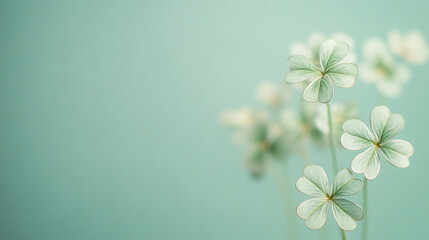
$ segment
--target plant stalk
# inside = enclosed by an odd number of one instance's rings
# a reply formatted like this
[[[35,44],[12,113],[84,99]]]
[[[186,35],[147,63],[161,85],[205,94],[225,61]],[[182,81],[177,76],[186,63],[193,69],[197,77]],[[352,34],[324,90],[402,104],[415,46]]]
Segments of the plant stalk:
[[[347,240],[347,238],[344,230],[341,229],[340,231],[341,231],[342,240]]]
[[[329,102],[327,104],[326,102],[327,108],[328,121],[329,131],[329,135],[330,147],[332,158],[332,160],[334,172],[335,175],[337,173],[339,169],[338,164],[336,153],[335,144],[333,133],[333,126],[332,121],[331,110]]]
[[[363,209],[365,214],[365,218],[363,219],[362,234],[362,240],[366,240],[367,239],[368,231],[368,214],[367,216],[368,210],[368,197],[367,182],[368,182],[366,178],[364,178],[363,185]]]

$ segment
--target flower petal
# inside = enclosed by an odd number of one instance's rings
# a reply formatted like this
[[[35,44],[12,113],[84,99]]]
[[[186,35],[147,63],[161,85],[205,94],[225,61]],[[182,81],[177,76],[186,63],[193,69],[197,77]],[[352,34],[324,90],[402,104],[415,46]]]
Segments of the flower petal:
[[[333,94],[333,87],[331,81],[325,77],[322,77],[319,90],[318,100],[323,103],[329,102],[332,98]]]
[[[325,40],[321,45],[319,51],[320,63],[324,72],[338,63],[346,56],[349,50],[349,46],[345,43],[339,43],[339,44],[333,40]]]
[[[303,193],[311,196],[324,197],[329,193],[328,178],[324,170],[320,166],[316,165],[309,165],[304,168],[303,172],[303,176],[296,182],[296,186],[297,190]]]
[[[390,109],[387,107],[383,105],[384,106],[377,106],[372,109],[370,116],[370,121],[371,127],[373,131],[378,142],[380,142],[385,127],[388,121],[391,114]]]
[[[331,196],[335,197],[344,196],[350,196],[355,194],[361,191],[362,187],[362,181],[359,179],[353,178],[353,174],[352,173],[349,169],[345,168],[340,171],[337,174],[334,178],[332,184],[332,191]]]
[[[356,221],[358,221],[362,220],[364,216],[364,212],[362,208],[358,205],[352,202],[345,199],[333,199],[332,209],[334,217],[339,227],[344,230],[352,230],[356,228]]]
[[[393,113],[395,114],[391,114],[386,124],[383,132],[381,138],[381,142],[383,142],[395,136],[404,129],[405,123],[403,116],[401,114]]]
[[[305,89],[303,93],[303,97],[306,101],[313,102],[317,102],[319,98],[319,91],[321,82],[321,78],[319,78],[310,83]]]
[[[374,136],[368,128],[362,121],[356,119],[352,119],[347,121],[343,125],[343,129],[345,133],[342,135],[341,140],[342,145],[347,149],[352,150],[358,150],[368,146],[371,146],[375,140]]]
[[[341,63],[330,68],[325,76],[327,76],[332,82],[335,86],[344,88],[348,88],[352,87],[355,83],[356,81],[356,77],[358,74],[358,68],[355,64],[349,63]]]
[[[291,70],[285,77],[285,81],[288,83],[292,84],[308,80],[312,80],[317,78],[321,76],[321,73],[317,67],[307,58],[303,56],[297,55],[298,56],[293,56],[288,60],[288,64]]]
[[[374,146],[369,148],[365,151],[361,153],[354,158],[351,163],[351,167],[354,172],[359,173],[364,173],[365,177],[368,179],[373,179],[378,175],[380,168],[380,160],[378,155],[377,148],[378,147]]]
[[[370,120],[372,129],[376,136],[378,142],[382,142],[387,140],[397,135],[401,131],[402,131],[405,125],[404,119],[403,119],[402,115],[398,114],[391,114],[390,109],[385,106],[376,106],[371,112]]]
[[[401,168],[405,168],[409,166],[409,158],[413,155],[414,151],[414,149],[412,145],[408,142],[403,140],[392,140],[382,143],[380,147],[384,156],[388,162],[397,167]]]
[[[305,219],[306,219],[306,224],[308,228],[313,229],[318,229],[322,227],[325,223],[327,216],[328,212],[329,200],[325,198],[313,198],[315,199],[310,199],[305,201],[298,205],[297,210],[297,214],[300,218]]]

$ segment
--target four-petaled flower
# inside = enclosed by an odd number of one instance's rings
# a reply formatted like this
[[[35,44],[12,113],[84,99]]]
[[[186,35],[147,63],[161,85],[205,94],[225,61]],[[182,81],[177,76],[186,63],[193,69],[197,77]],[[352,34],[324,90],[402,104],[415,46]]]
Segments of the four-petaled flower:
[[[291,57],[288,62],[291,71],[285,76],[285,81],[288,83],[293,84],[309,80],[310,84],[305,89],[303,95],[304,99],[310,102],[320,102],[325,103],[330,101],[333,96],[333,85],[344,88],[348,88],[354,85],[358,71],[358,67],[352,63],[341,63],[339,62],[345,58],[349,51],[349,46],[345,43],[338,43],[332,40],[326,40],[320,45],[319,54],[319,63],[317,66],[311,62],[308,58],[299,55]]]
[[[354,119],[346,121],[343,126],[344,133],[341,138],[341,143],[346,149],[353,150],[359,150],[368,146],[369,148],[355,157],[352,161],[351,166],[352,170],[357,173],[363,173],[367,179],[373,179],[378,175],[380,168],[380,160],[378,150],[380,148],[386,160],[393,165],[400,168],[404,168],[409,166],[409,159],[413,154],[414,150],[412,145],[408,142],[403,140],[389,140],[403,130],[405,123],[402,115],[390,112],[389,108],[385,106],[377,106],[372,111],[370,115],[370,121],[372,133],[362,121]]]
[[[303,177],[299,178],[296,183],[296,188],[304,194],[316,197],[305,201],[298,205],[297,210],[297,215],[306,220],[306,226],[311,229],[319,229],[324,225],[327,217],[329,205],[332,201],[332,210],[335,220],[340,228],[344,230],[352,230],[356,228],[356,221],[362,220],[364,216],[364,212],[360,206],[341,197],[354,195],[361,191],[362,187],[362,181],[359,179],[353,178],[352,172],[346,168],[339,171],[333,180],[331,188],[329,191],[329,185],[328,178],[325,172],[320,166],[314,165],[307,165],[303,171]]]

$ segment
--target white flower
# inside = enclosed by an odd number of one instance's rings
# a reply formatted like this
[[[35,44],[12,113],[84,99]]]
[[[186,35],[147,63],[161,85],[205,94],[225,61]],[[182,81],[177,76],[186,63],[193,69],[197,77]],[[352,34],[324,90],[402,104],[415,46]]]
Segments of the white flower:
[[[342,126],[345,121],[352,118],[355,118],[357,114],[357,108],[355,102],[350,102],[346,104],[341,104],[335,103],[331,105],[332,120],[333,128],[333,132],[334,138],[338,140],[337,142],[340,143],[339,140],[342,133]],[[327,112],[325,106],[319,104],[318,108],[317,115],[315,119],[315,123],[318,129],[326,135],[329,135],[328,118]]]
[[[370,124],[372,132],[369,129],[362,121],[354,119],[349,120],[344,123],[343,128],[345,133],[341,136],[341,143],[346,149],[353,150],[359,150],[368,147],[365,151],[356,156],[352,161],[351,166],[353,171],[357,173],[363,173],[367,179],[374,179],[378,174],[380,170],[380,165],[379,148],[386,160],[393,165],[400,168],[404,168],[408,167],[410,163],[409,158],[414,154],[414,148],[409,142],[402,140],[390,140],[403,130],[405,125],[404,119],[401,114],[394,113],[392,114],[389,108],[385,106],[377,106],[371,111],[370,118]]]
[[[383,42],[377,38],[370,38],[364,45],[363,53],[365,58],[364,62],[360,66],[360,75],[363,81],[370,83],[375,83],[381,94],[387,97],[396,97],[400,95],[402,89],[402,85],[410,79],[410,71],[406,65],[395,62],[393,57]]]
[[[394,53],[400,56],[405,60],[411,63],[418,64],[424,63],[428,59],[429,55],[429,48],[427,43],[423,35],[419,31],[415,30],[411,31],[406,34],[401,34],[401,32],[397,30],[392,30],[389,34],[388,38],[390,47]]]
[[[239,128],[246,128],[254,126],[258,122],[266,117],[264,113],[258,112],[255,110],[251,108],[247,107],[243,107],[243,108],[236,110],[231,110],[224,112],[221,116],[221,123],[226,126],[228,127]]]
[[[298,149],[306,149],[310,141],[320,148],[326,147],[326,135],[319,130],[316,126],[314,120],[317,113],[317,108],[316,104],[304,101],[301,104],[299,113],[298,113],[292,109],[287,109],[283,111],[280,115],[281,120],[287,132],[289,133],[291,141],[290,142]]]
[[[291,45],[290,51],[291,55],[300,55],[304,56],[308,58],[315,64],[319,64],[319,50],[321,43],[329,38],[320,33],[316,32],[309,36],[307,43],[297,42]],[[336,33],[332,34],[330,38],[338,43],[346,43],[350,46],[350,50],[348,54],[341,62],[348,63],[355,63],[356,59],[356,55],[354,51],[354,43],[351,37],[343,33]]]
[[[288,92],[285,86],[277,86],[269,82],[264,82],[259,85],[259,86],[256,93],[257,99],[263,103],[273,107],[277,107],[281,105],[285,101],[286,101],[288,96]]]

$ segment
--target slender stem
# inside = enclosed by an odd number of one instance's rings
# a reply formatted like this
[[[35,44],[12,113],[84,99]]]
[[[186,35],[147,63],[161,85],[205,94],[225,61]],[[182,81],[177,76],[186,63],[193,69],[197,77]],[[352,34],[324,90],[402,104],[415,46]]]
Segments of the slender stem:
[[[363,185],[363,207],[365,214],[365,219],[363,220],[362,233],[362,240],[366,240],[367,239],[368,231],[368,197],[367,184],[367,180],[368,179],[364,178]]]
[[[334,138],[333,133],[332,121],[331,110],[329,102],[327,104],[326,102],[327,108],[328,121],[329,131],[329,135],[330,147],[332,158],[333,167],[335,175],[337,173],[339,169],[338,164],[336,153]]]
[[[338,164],[336,153],[335,144],[333,133],[332,118],[331,110],[329,102],[327,104],[326,102],[327,108],[328,121],[329,131],[329,137],[330,147],[332,158],[333,167],[335,175],[337,173],[339,169]],[[346,240],[347,239],[345,233],[342,229],[340,229],[342,240]]]
[[[347,240],[347,238],[344,230],[341,229],[340,231],[341,231],[342,240]]]

